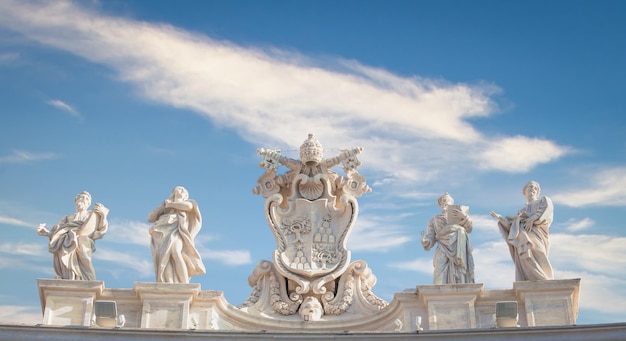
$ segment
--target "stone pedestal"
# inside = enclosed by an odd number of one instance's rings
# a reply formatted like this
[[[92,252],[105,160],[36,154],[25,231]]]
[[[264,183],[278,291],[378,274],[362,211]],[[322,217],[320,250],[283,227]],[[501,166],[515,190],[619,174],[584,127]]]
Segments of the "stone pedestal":
[[[190,325],[189,314],[192,300],[196,297],[200,291],[200,284],[179,284],[157,283],[135,283],[134,289],[143,304],[141,324],[141,328],[189,329]]]
[[[97,281],[56,280],[55,280],[38,279],[38,284],[43,313],[43,324],[48,325],[61,325],[90,326],[93,312],[93,307],[95,299],[102,293],[103,287],[103,282]]]
[[[580,279],[573,279],[569,280],[531,281],[514,283],[514,290],[519,300],[519,304],[524,308],[519,310],[520,321],[525,320],[525,325],[530,326],[550,326],[571,325],[575,324],[577,318],[580,286]]]
[[[447,285],[439,285],[417,286],[416,291],[419,299],[427,307],[428,317],[428,330],[435,330],[464,329],[476,328],[475,302],[483,289],[483,284],[451,284]]]

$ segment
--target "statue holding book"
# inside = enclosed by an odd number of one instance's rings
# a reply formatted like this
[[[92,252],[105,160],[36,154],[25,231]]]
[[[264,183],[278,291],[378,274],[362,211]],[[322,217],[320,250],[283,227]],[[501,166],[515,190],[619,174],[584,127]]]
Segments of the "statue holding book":
[[[472,253],[472,247],[469,234],[472,230],[472,222],[468,214],[469,206],[454,205],[454,200],[448,193],[444,193],[437,201],[442,211],[428,222],[426,232],[421,231],[421,242],[424,250],[428,251],[437,243],[433,259],[434,270],[433,275],[433,284],[468,283],[474,283],[474,263]]]

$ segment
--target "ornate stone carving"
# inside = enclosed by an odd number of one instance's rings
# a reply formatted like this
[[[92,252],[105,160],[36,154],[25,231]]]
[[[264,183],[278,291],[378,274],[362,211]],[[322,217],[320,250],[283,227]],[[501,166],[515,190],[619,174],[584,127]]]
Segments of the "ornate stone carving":
[[[93,210],[87,210],[91,204],[91,196],[88,192],[84,191],[76,195],[74,202],[76,209],[75,213],[65,216],[49,231],[45,227],[45,223],[40,224],[37,230],[38,235],[49,237],[49,252],[53,254],[53,264],[57,279],[86,280],[96,280],[95,271],[92,264],[92,254],[95,250],[95,240],[102,238],[108,229],[107,217],[109,210],[100,203],[95,204]]]
[[[300,160],[291,159],[281,155],[280,151],[259,149],[258,153],[264,157],[259,166],[266,168],[266,173],[260,177],[253,192],[266,198],[265,206],[266,218],[277,243],[272,262],[261,261],[249,279],[249,283],[254,289],[249,299],[240,306],[244,308],[253,308],[264,313],[295,314],[294,306],[298,309],[301,317],[311,321],[322,318],[323,314],[338,315],[354,307],[360,314],[381,309],[386,303],[375,296],[370,289],[375,282],[375,277],[362,260],[350,264],[350,251],[346,249],[346,244],[358,214],[357,198],[372,190],[357,170],[360,165],[357,155],[361,152],[361,148],[344,150],[336,157],[323,159],[323,146],[310,134],[300,148]],[[343,165],[345,176],[341,176],[330,169],[339,164]],[[277,174],[278,164],[290,169],[285,175]],[[354,301],[360,302],[356,307]]]

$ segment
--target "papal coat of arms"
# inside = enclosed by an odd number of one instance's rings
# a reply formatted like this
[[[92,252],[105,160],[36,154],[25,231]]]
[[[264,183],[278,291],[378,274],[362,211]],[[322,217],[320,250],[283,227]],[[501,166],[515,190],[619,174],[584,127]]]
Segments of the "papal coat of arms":
[[[280,151],[259,149],[258,153],[264,157],[260,165],[267,170],[260,178],[253,192],[266,198],[265,207],[266,218],[277,242],[272,261],[260,261],[249,279],[249,283],[254,289],[249,299],[241,305],[241,309],[255,310],[266,314],[299,315],[305,320],[319,320],[325,315],[339,315],[347,311],[356,310],[360,313],[375,312],[386,306],[386,302],[375,296],[371,291],[376,279],[364,261],[351,262],[350,251],[345,248],[358,214],[357,198],[371,190],[357,170],[360,163],[357,157],[362,148],[344,150],[336,157],[324,159],[322,145],[310,134],[300,148],[300,161],[281,156]],[[339,175],[330,168],[342,164],[346,176]],[[280,164],[290,170],[283,175],[276,172]]]

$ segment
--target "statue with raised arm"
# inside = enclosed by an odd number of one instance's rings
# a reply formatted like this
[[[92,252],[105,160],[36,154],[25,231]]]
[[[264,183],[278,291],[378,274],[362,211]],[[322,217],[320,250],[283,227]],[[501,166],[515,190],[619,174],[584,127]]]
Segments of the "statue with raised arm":
[[[168,198],[148,215],[148,222],[155,223],[149,230],[151,238],[151,249],[155,268],[156,282],[175,283],[189,283],[191,276],[198,275],[206,273],[201,257],[195,246],[194,240],[201,228],[202,218],[196,201],[189,199],[189,193],[183,186],[176,186]]]
[[[432,218],[428,223],[426,232],[421,231],[421,242],[424,250],[428,251],[437,243],[433,259],[434,270],[433,275],[433,284],[470,283],[474,283],[474,263],[472,253],[472,246],[470,241],[469,234],[472,230],[472,222],[468,214],[469,208],[465,206],[454,205],[453,199],[446,191],[437,201],[442,213]]]
[[[515,265],[516,281],[548,280],[553,278],[553,270],[548,258],[549,254],[549,228],[553,220],[553,204],[547,196],[540,197],[540,185],[534,181],[529,181],[523,188],[522,192],[526,198],[526,205],[513,216],[504,217],[492,211],[490,214],[497,219],[500,231],[509,248],[511,256]]]
[[[38,235],[49,237],[49,252],[53,254],[53,264],[57,279],[84,280],[96,280],[95,272],[92,262],[92,254],[96,251],[95,240],[102,238],[108,229],[107,217],[109,210],[100,203],[95,204],[93,210],[87,210],[91,204],[91,196],[88,192],[84,191],[75,196],[74,200],[76,212],[61,218],[59,222],[49,231],[45,228],[45,224],[40,224],[37,230]]]

